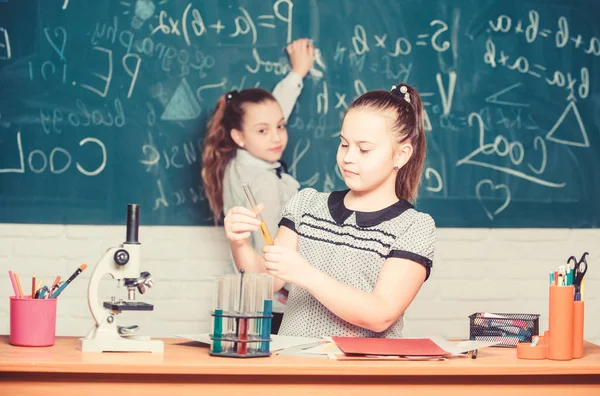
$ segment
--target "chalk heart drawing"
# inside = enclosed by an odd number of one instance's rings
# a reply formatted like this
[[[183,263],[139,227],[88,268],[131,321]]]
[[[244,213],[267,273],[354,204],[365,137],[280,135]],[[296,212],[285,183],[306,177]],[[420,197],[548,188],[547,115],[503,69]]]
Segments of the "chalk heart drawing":
[[[50,33],[51,29],[47,27],[44,30],[47,39],[50,44],[58,54],[64,62],[64,53],[67,39],[67,35],[66,30],[62,27],[58,27],[53,30],[53,38]],[[59,43],[62,35],[62,44],[60,50],[57,43]]]
[[[492,220],[505,209],[510,203],[511,196],[510,194],[510,190],[507,185],[503,184],[495,185],[492,181],[488,179],[484,179],[479,182],[476,186],[476,195],[487,216]],[[483,199],[482,194],[482,190],[485,188],[491,190],[491,195],[494,199],[498,196],[498,192],[503,192],[505,196],[505,200],[501,206],[500,206],[492,212],[486,205]],[[486,198],[490,195],[485,195]]]

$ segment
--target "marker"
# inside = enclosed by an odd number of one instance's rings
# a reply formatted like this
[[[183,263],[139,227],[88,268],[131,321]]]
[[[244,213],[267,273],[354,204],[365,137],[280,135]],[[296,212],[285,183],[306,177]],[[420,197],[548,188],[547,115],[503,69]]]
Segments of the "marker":
[[[87,264],[82,264],[71,276],[68,280],[61,285],[51,296],[50,298],[57,298],[60,294],[80,273],[87,268]]]

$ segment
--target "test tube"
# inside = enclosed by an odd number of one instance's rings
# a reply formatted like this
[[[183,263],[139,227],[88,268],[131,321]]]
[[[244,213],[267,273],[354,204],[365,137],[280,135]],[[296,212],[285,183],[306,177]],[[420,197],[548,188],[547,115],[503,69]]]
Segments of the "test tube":
[[[228,299],[228,314],[231,315],[238,311],[237,303],[238,299],[237,295],[239,286],[239,282],[238,280],[239,276],[235,274],[227,275]],[[237,337],[236,330],[236,320],[230,316],[226,318],[226,323],[227,333],[228,337]],[[236,352],[236,348],[237,344],[233,342],[227,342],[226,352]]]
[[[240,320],[240,339],[248,341],[250,338],[250,323],[254,321],[254,320],[248,318],[253,315],[255,310],[254,303],[255,287],[254,283],[256,278],[252,273],[245,275],[242,284],[243,295],[241,302],[242,307],[241,309],[243,317]],[[247,354],[251,352],[249,347],[253,346],[248,342],[242,342],[239,346],[239,354]]]
[[[263,316],[271,316],[272,314],[273,283],[273,276],[266,274],[263,277],[262,285],[263,305]],[[262,330],[261,338],[265,340],[270,338],[272,319],[271,317],[267,317],[263,319]],[[270,349],[269,346],[269,342],[262,342],[261,347],[261,353],[268,353]]]
[[[223,313],[225,285],[225,277],[221,276],[216,276],[213,281],[213,312],[214,316],[213,321],[213,329],[212,333],[213,337],[212,346],[212,351],[216,353],[222,353],[222,344],[221,340],[217,340],[213,338],[221,338],[223,329]]]
[[[244,315],[244,306],[243,302],[244,296],[245,270],[241,269],[240,272],[238,302],[238,312],[240,316]],[[241,340],[247,340],[248,335],[247,320],[239,316],[236,320],[236,337]],[[237,353],[241,355],[247,354],[247,343],[243,342],[238,342],[234,347]]]
[[[265,223],[260,214],[257,214],[257,218],[261,223],[259,227],[262,237],[266,245],[273,245],[274,243]],[[256,201],[248,183],[243,183],[242,188],[246,196],[249,206],[252,211],[257,205]]]

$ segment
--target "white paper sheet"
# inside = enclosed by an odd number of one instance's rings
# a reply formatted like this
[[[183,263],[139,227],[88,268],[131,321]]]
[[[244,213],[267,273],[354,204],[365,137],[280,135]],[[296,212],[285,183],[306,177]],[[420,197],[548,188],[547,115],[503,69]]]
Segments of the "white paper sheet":
[[[314,343],[319,341],[319,338],[297,337],[292,336],[276,335],[271,335],[271,339],[272,339],[270,348],[271,352],[277,351],[286,348],[294,347],[296,346]],[[174,335],[177,337],[191,340],[200,342],[204,344],[210,345],[211,343],[210,334],[206,333],[207,334],[201,333],[203,334],[188,334]]]

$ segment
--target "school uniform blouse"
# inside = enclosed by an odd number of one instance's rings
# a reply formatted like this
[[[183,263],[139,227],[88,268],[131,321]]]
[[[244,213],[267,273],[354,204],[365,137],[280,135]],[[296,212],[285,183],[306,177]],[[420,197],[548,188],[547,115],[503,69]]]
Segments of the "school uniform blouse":
[[[308,188],[302,190],[291,199],[285,208],[280,224],[298,233],[298,249],[300,254],[313,266],[335,279],[354,288],[367,292],[373,292],[385,260],[392,257],[409,259],[425,266],[429,278],[433,260],[436,237],[436,228],[433,219],[427,214],[416,211],[409,202],[402,200],[384,209],[373,212],[360,212],[347,209],[344,204],[344,198],[349,190],[323,193]],[[385,331],[377,332],[357,326],[343,320],[329,310],[303,288],[292,285],[289,295],[285,314],[278,334],[285,335],[311,337],[338,336],[398,338],[402,336],[403,315]]]
[[[258,202],[265,205],[262,216],[272,236],[276,234],[284,207],[291,197],[298,192],[300,185],[293,177],[282,171],[282,166],[280,162],[271,163],[255,157],[243,149],[238,149],[235,156],[226,167],[223,184],[223,191],[224,213],[236,206],[248,206],[241,185],[248,182]],[[281,106],[286,121],[290,115],[303,86],[302,79],[298,74],[291,72],[273,89],[273,95]],[[264,243],[259,232],[253,232],[248,241],[261,256]],[[273,312],[283,312],[284,305],[275,298],[273,305]]]

